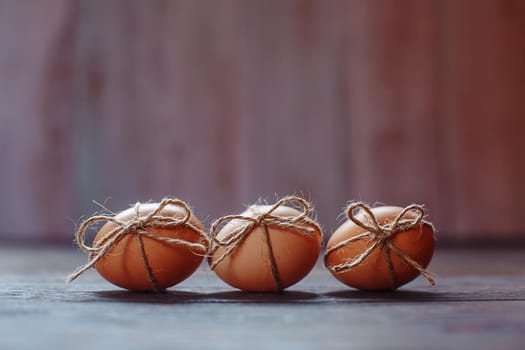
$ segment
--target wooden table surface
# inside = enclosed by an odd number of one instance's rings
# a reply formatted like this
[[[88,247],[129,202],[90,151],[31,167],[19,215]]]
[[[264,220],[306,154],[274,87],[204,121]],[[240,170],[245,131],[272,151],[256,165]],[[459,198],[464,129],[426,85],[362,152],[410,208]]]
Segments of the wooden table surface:
[[[195,275],[164,294],[132,293],[116,288],[91,271],[72,284],[64,284],[65,276],[85,261],[86,257],[68,247],[23,247],[4,244],[0,251],[0,349],[179,349],[380,349],[525,349],[525,250],[521,248],[489,250],[442,249],[437,251],[430,268],[437,276],[438,286],[430,288],[421,277],[394,293],[366,293],[353,290],[339,283],[320,265],[304,280],[282,294],[258,294],[235,291],[220,281],[203,265]]]

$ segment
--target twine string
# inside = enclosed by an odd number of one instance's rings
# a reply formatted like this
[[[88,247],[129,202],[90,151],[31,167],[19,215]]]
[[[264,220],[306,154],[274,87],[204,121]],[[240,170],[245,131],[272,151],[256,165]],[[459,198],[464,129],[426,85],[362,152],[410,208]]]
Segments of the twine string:
[[[228,215],[220,218],[213,222],[210,231],[213,246],[211,251],[214,252],[220,247],[225,247],[224,252],[210,264],[210,268],[213,270],[235,251],[253,231],[256,227],[262,227],[265,240],[268,251],[272,274],[276,287],[277,291],[281,291],[283,288],[269,233],[269,228],[290,229],[302,234],[313,235],[317,229],[320,233],[320,229],[316,223],[308,217],[311,207],[310,203],[300,197],[294,196],[288,196],[281,199],[263,213],[257,213],[255,217],[240,215]],[[286,217],[273,214],[277,208],[287,204],[294,205],[302,209],[297,215]],[[235,220],[242,222],[237,227],[223,237],[219,238],[218,233],[223,226]]]
[[[143,237],[170,244],[183,246],[189,248],[194,254],[206,254],[207,250],[206,245],[199,243],[195,243],[180,239],[161,236],[157,234],[150,232],[151,229],[185,227],[199,234],[203,241],[209,242],[203,230],[189,222],[192,215],[191,211],[185,202],[177,199],[164,198],[154,210],[144,216],[140,216],[140,209],[141,203],[137,202],[134,206],[135,216],[132,220],[126,221],[118,220],[115,216],[105,215],[99,215],[93,216],[82,222],[77,231],[75,236],[75,240],[81,250],[89,254],[89,262],[80,267],[67,278],[67,282],[72,282],[88,270],[96,265],[96,263],[106,255],[108,251],[127,235],[132,234],[136,236],[138,246],[142,261],[148,278],[152,286],[155,291],[160,291],[158,282],[152,270],[146,253],[144,247]],[[112,222],[116,226],[99,239],[96,243],[89,245],[86,241],[86,236],[89,226],[99,222]],[[178,206],[184,210],[184,214],[181,218],[162,215],[161,211],[169,205]]]
[[[335,273],[341,273],[349,271],[364,261],[376,248],[380,248],[387,264],[393,290],[397,284],[398,279],[391,259],[392,253],[394,253],[425,277],[431,285],[435,285],[435,281],[431,274],[421,265],[393,244],[392,240],[399,233],[413,229],[423,224],[429,225],[433,228],[432,224],[424,220],[424,208],[420,205],[412,204],[404,208],[395,218],[392,222],[388,222],[381,225],[371,210],[369,206],[361,202],[357,202],[349,205],[346,212],[347,218],[365,231],[365,232],[340,242],[326,251],[325,256],[325,262],[330,254],[357,241],[368,239],[371,243],[364,251],[346,262],[328,267]],[[411,212],[415,212],[418,214],[413,218],[407,218],[407,214]]]
[[[279,291],[283,290],[283,286],[282,282],[281,277],[279,273],[275,257],[272,244],[271,243],[271,239],[269,233],[268,226],[264,225],[262,226],[265,240],[265,242],[268,248],[268,252],[271,268],[272,275],[276,286],[276,290]]]

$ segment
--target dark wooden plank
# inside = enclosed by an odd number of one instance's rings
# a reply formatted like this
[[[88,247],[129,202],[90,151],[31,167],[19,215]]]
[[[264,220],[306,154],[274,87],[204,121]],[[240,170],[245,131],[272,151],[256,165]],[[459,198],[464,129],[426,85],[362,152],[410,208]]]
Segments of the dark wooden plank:
[[[303,281],[283,294],[260,294],[235,291],[221,282],[204,266],[188,280],[164,294],[131,293],[115,287],[104,281],[93,271],[71,284],[64,284],[64,276],[86,258],[72,249],[36,247],[4,246],[0,251],[0,348],[5,349],[57,348],[68,347],[79,349],[106,348],[117,349],[164,348],[168,347],[233,349],[258,348],[293,349],[346,348],[367,349],[387,348],[404,349],[440,349],[444,347],[454,349],[490,349],[502,347],[506,349],[521,349],[525,341],[525,318],[525,258],[521,249],[501,250],[443,250],[436,253],[432,268],[439,276],[437,287],[429,287],[424,280],[417,280],[394,293],[367,293],[348,289],[334,279],[320,265]]]
[[[370,296],[366,301],[378,298],[382,300],[395,299],[397,294],[401,300],[419,299],[426,300],[445,301],[449,299],[457,299],[465,301],[497,298],[519,300],[525,299],[525,257],[522,252],[522,248],[506,249],[447,249],[437,250],[429,269],[436,277],[438,283],[436,287],[431,287],[422,277],[401,288],[399,293],[371,293],[357,292],[334,279],[320,261],[307,278],[291,288],[293,292],[315,293],[318,302],[326,302],[325,296],[333,292],[358,296]],[[67,274],[86,261],[86,257],[78,251],[61,247],[39,247],[8,246],[0,249],[0,277],[13,286],[17,284],[37,285],[42,283],[65,296],[69,292],[80,295],[85,291],[115,291],[117,295],[135,294],[151,301],[158,297],[153,294],[128,293],[112,285],[104,280],[93,270],[82,276],[77,282],[69,284],[63,283]],[[202,302],[209,295],[232,292],[232,296],[255,295],[254,300],[266,294],[242,293],[224,284],[204,263],[193,276],[176,287],[172,288],[174,292],[180,291],[187,292],[193,291],[203,295]],[[280,294],[267,294],[266,300],[279,300]],[[37,293],[43,289],[35,288]]]

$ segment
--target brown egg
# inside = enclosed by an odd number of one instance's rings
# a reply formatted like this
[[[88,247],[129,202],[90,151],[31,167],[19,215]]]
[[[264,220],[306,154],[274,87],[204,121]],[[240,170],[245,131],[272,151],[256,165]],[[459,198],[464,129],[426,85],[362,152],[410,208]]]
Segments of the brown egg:
[[[108,251],[95,265],[96,270],[107,280],[116,285],[130,290],[141,291],[151,291],[155,289],[148,275],[138,243],[137,235],[133,233],[126,235],[112,247]],[[145,254],[149,265],[160,290],[170,287],[182,281],[188,277],[198,268],[204,257],[205,251],[198,252],[188,247],[177,244],[162,242],[149,237],[142,236]],[[147,231],[160,236],[179,239],[192,243],[201,243],[207,250],[209,245],[206,239],[198,233],[190,228],[181,226],[170,228],[148,228]],[[186,212],[181,207],[169,204],[159,213],[163,216],[182,218]],[[136,219],[136,208],[130,208],[116,215],[115,219],[126,222]],[[94,245],[118,225],[109,221],[100,230],[94,239]],[[144,217],[159,207],[157,203],[140,204],[139,216]],[[192,215],[188,222],[202,230],[202,224]]]
[[[214,270],[221,279],[232,286],[242,290],[262,292],[279,291],[296,283],[305,277],[314,266],[320,253],[322,241],[322,234],[317,224],[313,220],[308,219],[310,223],[300,223],[304,227],[312,228],[312,233],[299,232],[295,229],[266,226],[270,240],[280,285],[277,284],[272,272],[271,255],[265,236],[264,226],[260,225],[256,226],[234,251],[217,265]],[[246,221],[237,219],[229,222],[217,233],[217,239],[223,239],[234,230],[248,223]],[[267,211],[272,207],[267,205],[253,205],[240,215],[253,218]],[[290,217],[300,215],[299,210],[286,206],[280,206],[272,214],[282,217]],[[225,247],[221,246],[212,253],[209,259],[210,266],[225,252]]]
[[[365,251],[374,242],[372,238],[367,237],[353,242],[340,248],[325,256],[325,263],[331,272],[339,281],[352,287],[364,290],[392,290],[411,281],[420,274],[418,270],[410,265],[395,252],[389,251],[396,280],[394,285],[392,285],[391,273],[384,255],[379,247],[373,250],[371,254],[359,264],[347,271],[338,273],[332,270],[334,266],[347,263]],[[434,249],[434,236],[433,227],[428,223],[424,222],[412,229],[397,233],[391,239],[391,243],[424,268],[430,263]],[[338,243],[368,231],[349,220],[337,229],[327,243],[327,252]],[[392,222],[404,208],[391,206],[371,208],[371,210],[380,226]],[[417,216],[411,211],[406,213],[404,219],[413,219]],[[365,213],[361,212],[355,216],[363,221]]]

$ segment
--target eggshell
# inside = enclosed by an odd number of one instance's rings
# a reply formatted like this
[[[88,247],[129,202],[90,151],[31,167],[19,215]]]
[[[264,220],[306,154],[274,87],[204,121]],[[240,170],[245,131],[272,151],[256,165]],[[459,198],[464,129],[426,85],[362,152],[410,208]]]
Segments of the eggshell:
[[[232,254],[225,258],[214,270],[221,279],[232,286],[242,290],[262,292],[277,291],[278,287],[272,274],[270,255],[262,226],[257,226]],[[282,289],[289,287],[304,278],[314,266],[320,253],[322,242],[322,234],[317,225],[304,223],[304,226],[308,226],[314,229],[314,233],[300,233],[293,229],[287,229],[268,226],[268,231],[281,283]],[[247,222],[240,220],[232,220],[219,231],[216,238],[220,239]],[[259,214],[267,211],[272,207],[265,205],[253,205],[240,215],[254,218]],[[296,216],[300,214],[299,210],[286,206],[280,206],[272,213],[277,216],[286,217]],[[225,247],[220,247],[208,258],[210,265],[225,252]]]
[[[418,271],[407,263],[395,253],[391,251],[390,255],[397,281],[393,287],[388,266],[381,249],[376,248],[363,262],[348,271],[339,273],[329,270],[339,281],[352,287],[364,290],[392,290],[411,281],[419,275]],[[391,241],[394,245],[426,269],[430,262],[434,251],[434,234],[432,226],[427,224],[423,224],[418,227],[410,230],[398,233]],[[351,243],[334,251],[325,257],[325,263],[327,267],[346,263],[366,250],[373,242],[371,238],[366,238]],[[327,250],[340,242],[367,231],[348,220],[337,229],[327,243]],[[404,208],[391,206],[384,206],[370,209],[380,225],[393,221]],[[416,218],[414,213],[409,212],[405,215],[406,219]],[[357,217],[363,220],[363,213],[358,213]]]
[[[155,290],[148,276],[142,258],[136,235],[128,234],[112,247],[95,265],[96,270],[107,280],[120,287],[137,291],[150,291]],[[202,261],[205,252],[198,254],[190,248],[177,244],[163,242],[143,236],[144,251],[151,269],[160,289],[165,289],[182,281],[191,275],[198,267]],[[202,244],[208,249],[208,242],[201,235],[187,227],[180,226],[175,228],[152,228],[147,231],[162,236],[184,240],[189,242]],[[160,215],[181,218],[185,215],[184,209],[174,205],[168,205],[161,211]],[[121,221],[126,222],[136,219],[136,212],[134,208],[130,208],[114,216]],[[94,240],[94,244],[117,226],[114,222],[107,222],[97,234]],[[148,203],[140,205],[139,213],[140,217],[146,216],[158,207],[159,203]],[[202,225],[199,220],[192,215],[188,222],[202,230]]]

